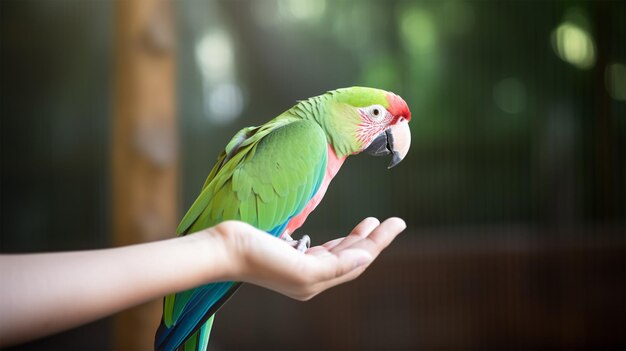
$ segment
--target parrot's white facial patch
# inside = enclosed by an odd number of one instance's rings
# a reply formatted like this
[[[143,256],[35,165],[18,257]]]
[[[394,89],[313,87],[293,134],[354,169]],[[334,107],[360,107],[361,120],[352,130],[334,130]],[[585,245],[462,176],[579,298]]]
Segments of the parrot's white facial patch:
[[[373,122],[381,122],[391,117],[391,114],[387,110],[387,109],[380,105],[373,105],[361,109],[361,115],[366,118]]]
[[[375,104],[367,107],[359,108],[358,111],[362,118],[362,122],[359,126],[357,133],[358,140],[366,147],[368,146],[375,137],[386,129],[393,120],[393,116],[386,108],[381,105]]]

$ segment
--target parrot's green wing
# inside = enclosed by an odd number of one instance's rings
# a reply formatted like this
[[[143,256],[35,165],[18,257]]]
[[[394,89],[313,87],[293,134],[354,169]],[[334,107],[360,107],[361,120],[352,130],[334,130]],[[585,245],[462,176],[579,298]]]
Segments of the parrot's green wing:
[[[266,135],[274,128],[281,127],[280,122],[270,126],[268,122],[264,127],[248,127],[244,128],[237,133],[226,146],[224,151],[219,155],[215,165],[207,177],[201,191],[204,191],[224,165],[224,163],[232,158],[239,151],[242,146],[247,146],[248,150],[250,145],[257,143],[262,137]],[[188,229],[198,217],[198,216],[207,205],[210,199],[201,194],[190,208],[177,227],[177,234],[182,235],[186,234]],[[258,133],[259,129],[264,129]]]
[[[299,212],[310,199],[309,195],[319,186],[325,172],[327,144],[325,135],[322,130],[316,123],[299,119],[282,118],[271,121],[260,127],[246,128],[237,133],[220,156],[216,165],[208,176],[201,193],[182,220],[177,229],[179,234],[201,230],[228,219],[238,219],[249,223],[265,231],[270,231],[276,226],[283,223],[291,215]]]
[[[225,220],[242,220],[275,236],[280,235],[292,217],[300,213],[317,191],[325,175],[327,158],[327,142],[325,134],[319,125],[311,121],[282,116],[259,127],[243,129],[231,140],[207,179],[201,193],[181,222],[177,230],[179,234],[195,232],[212,226]],[[215,311],[228,296],[231,289],[237,289],[232,281],[206,285],[192,290],[170,295],[165,298],[163,319],[165,329],[161,344],[178,345],[202,325]]]

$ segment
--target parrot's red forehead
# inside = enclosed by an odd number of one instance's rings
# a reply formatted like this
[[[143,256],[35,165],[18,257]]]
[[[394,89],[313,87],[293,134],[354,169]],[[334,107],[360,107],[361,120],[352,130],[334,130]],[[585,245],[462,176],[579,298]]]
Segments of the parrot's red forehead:
[[[388,111],[395,117],[404,117],[409,122],[411,118],[411,113],[405,101],[401,97],[397,95],[392,93],[387,93],[386,98],[389,103]]]

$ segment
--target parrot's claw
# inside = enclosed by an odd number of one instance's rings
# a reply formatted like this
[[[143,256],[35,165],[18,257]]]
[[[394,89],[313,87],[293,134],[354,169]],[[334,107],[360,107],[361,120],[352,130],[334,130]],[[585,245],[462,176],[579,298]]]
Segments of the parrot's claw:
[[[297,240],[297,242],[296,249],[301,252],[306,252],[306,251],[311,245],[311,240],[309,236],[307,235],[303,235],[300,240]]]
[[[300,240],[295,240],[290,237],[292,236],[286,235],[284,239],[286,243],[287,243],[293,247],[297,250],[301,252],[305,252],[310,246],[311,244],[311,240],[309,236],[307,235],[303,235]]]

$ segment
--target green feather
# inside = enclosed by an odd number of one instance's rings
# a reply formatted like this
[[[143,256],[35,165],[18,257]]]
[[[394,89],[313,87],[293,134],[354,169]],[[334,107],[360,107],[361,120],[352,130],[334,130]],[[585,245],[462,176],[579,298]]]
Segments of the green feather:
[[[271,206],[269,206],[264,202],[260,196],[256,197],[257,213],[258,223],[258,227],[265,230],[269,230],[273,229],[274,225],[272,223],[273,217],[274,219],[274,214]]]
[[[280,223],[280,221],[283,217],[284,216],[286,211],[285,210],[288,206],[287,201],[277,201],[275,206],[273,215],[272,219],[272,223]]]
[[[183,349],[183,351],[197,351],[198,345],[198,332],[195,332],[185,343]]]

